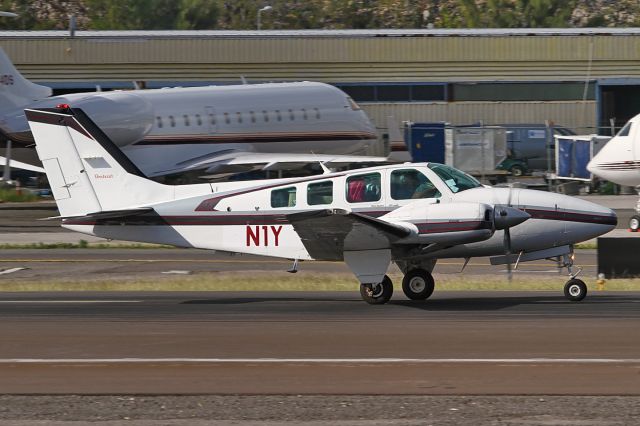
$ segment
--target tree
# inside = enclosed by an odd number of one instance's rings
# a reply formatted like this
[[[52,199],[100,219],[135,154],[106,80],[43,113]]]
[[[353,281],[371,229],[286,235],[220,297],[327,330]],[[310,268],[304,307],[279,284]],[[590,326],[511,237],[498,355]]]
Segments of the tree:
[[[220,13],[220,9],[217,0],[180,0],[180,9],[175,27],[179,29],[194,30],[213,29],[217,27],[217,23]]]
[[[174,29],[179,12],[181,3],[173,0],[84,0],[87,6],[91,23],[91,29],[104,30],[141,30]]]

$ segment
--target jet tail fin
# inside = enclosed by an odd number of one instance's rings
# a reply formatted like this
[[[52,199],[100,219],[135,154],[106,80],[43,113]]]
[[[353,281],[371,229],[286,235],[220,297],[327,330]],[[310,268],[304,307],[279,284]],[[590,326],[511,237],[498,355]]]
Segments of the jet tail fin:
[[[174,199],[174,188],[148,179],[93,122],[82,110],[64,106],[53,109],[30,109],[24,110],[36,143],[36,150],[45,170],[60,213],[64,217],[94,215],[100,212],[108,212],[136,208]]]
[[[23,77],[13,64],[4,51],[0,47],[0,113],[9,111],[21,108],[34,102],[51,96],[52,92],[51,88],[33,83]]]

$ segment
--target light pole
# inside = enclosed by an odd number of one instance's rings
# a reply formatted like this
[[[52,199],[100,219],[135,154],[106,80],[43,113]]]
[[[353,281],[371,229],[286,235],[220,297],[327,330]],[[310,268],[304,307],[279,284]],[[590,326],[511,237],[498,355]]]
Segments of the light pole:
[[[262,12],[272,10],[272,7],[270,6],[265,6],[257,11],[257,30],[260,31],[261,29],[261,16]]]

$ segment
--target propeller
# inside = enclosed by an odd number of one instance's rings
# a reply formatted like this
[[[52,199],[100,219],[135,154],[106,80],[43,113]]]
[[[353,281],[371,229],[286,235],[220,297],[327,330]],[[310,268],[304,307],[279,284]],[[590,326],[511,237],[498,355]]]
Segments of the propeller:
[[[512,269],[510,257],[512,250],[510,230],[511,227],[516,226],[530,218],[530,215],[522,210],[512,207],[511,204],[512,186],[509,186],[509,192],[506,206],[502,205],[496,206],[494,210],[494,225],[496,230],[504,230],[504,238],[503,242],[507,267],[508,280],[511,281],[512,277]]]

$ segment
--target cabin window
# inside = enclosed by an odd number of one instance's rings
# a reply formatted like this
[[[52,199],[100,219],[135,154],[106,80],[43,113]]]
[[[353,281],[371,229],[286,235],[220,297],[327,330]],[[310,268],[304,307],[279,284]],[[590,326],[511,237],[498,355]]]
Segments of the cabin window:
[[[291,109],[288,110],[289,114],[289,117],[292,122],[295,118],[294,113],[295,112]]]
[[[369,202],[381,200],[381,182],[380,173],[370,173],[354,176],[350,176],[346,181],[346,198],[348,202],[352,203]]]
[[[333,201],[333,181],[325,181],[323,182],[313,183],[308,185],[307,190],[307,204],[312,205],[331,204]]]
[[[302,109],[301,112],[302,110],[303,119],[306,120],[308,119],[308,117],[306,109]]]
[[[441,194],[429,179],[423,174],[417,170],[413,169],[404,169],[400,170],[394,170],[391,174],[390,182],[391,186],[390,190],[391,196],[394,200],[419,199],[422,198],[440,198]]]
[[[184,125],[186,126],[190,126],[190,122],[189,117],[188,115],[183,115],[184,121]]]
[[[163,125],[162,117],[158,116],[156,117],[157,123],[157,127],[162,129]]]
[[[629,136],[630,131],[632,124],[633,123],[629,122],[618,132],[617,136]]]
[[[243,122],[242,113],[240,112],[236,112],[237,117],[237,121],[238,123],[242,123]]]
[[[282,121],[282,118],[280,110],[275,110],[276,114],[277,121]]]
[[[316,119],[320,119],[320,110],[318,108],[314,108],[315,113],[315,117]]]
[[[171,127],[175,127],[176,124],[174,116],[170,115],[169,117],[170,125]]]
[[[228,124],[230,124],[230,117],[228,112],[225,112],[224,115],[225,119],[225,123]]]
[[[200,126],[202,125],[202,120],[200,115],[198,114],[195,115],[197,125]]]
[[[215,114],[209,114],[209,121],[212,126],[215,126],[216,124],[216,118]]]
[[[254,123],[256,123],[256,116],[254,111],[250,111],[251,122]]]
[[[296,204],[296,187],[289,187],[287,188],[279,189],[271,191],[271,208],[294,207]]]
[[[263,115],[264,122],[269,122],[269,116],[267,111],[265,110],[262,111]]]

